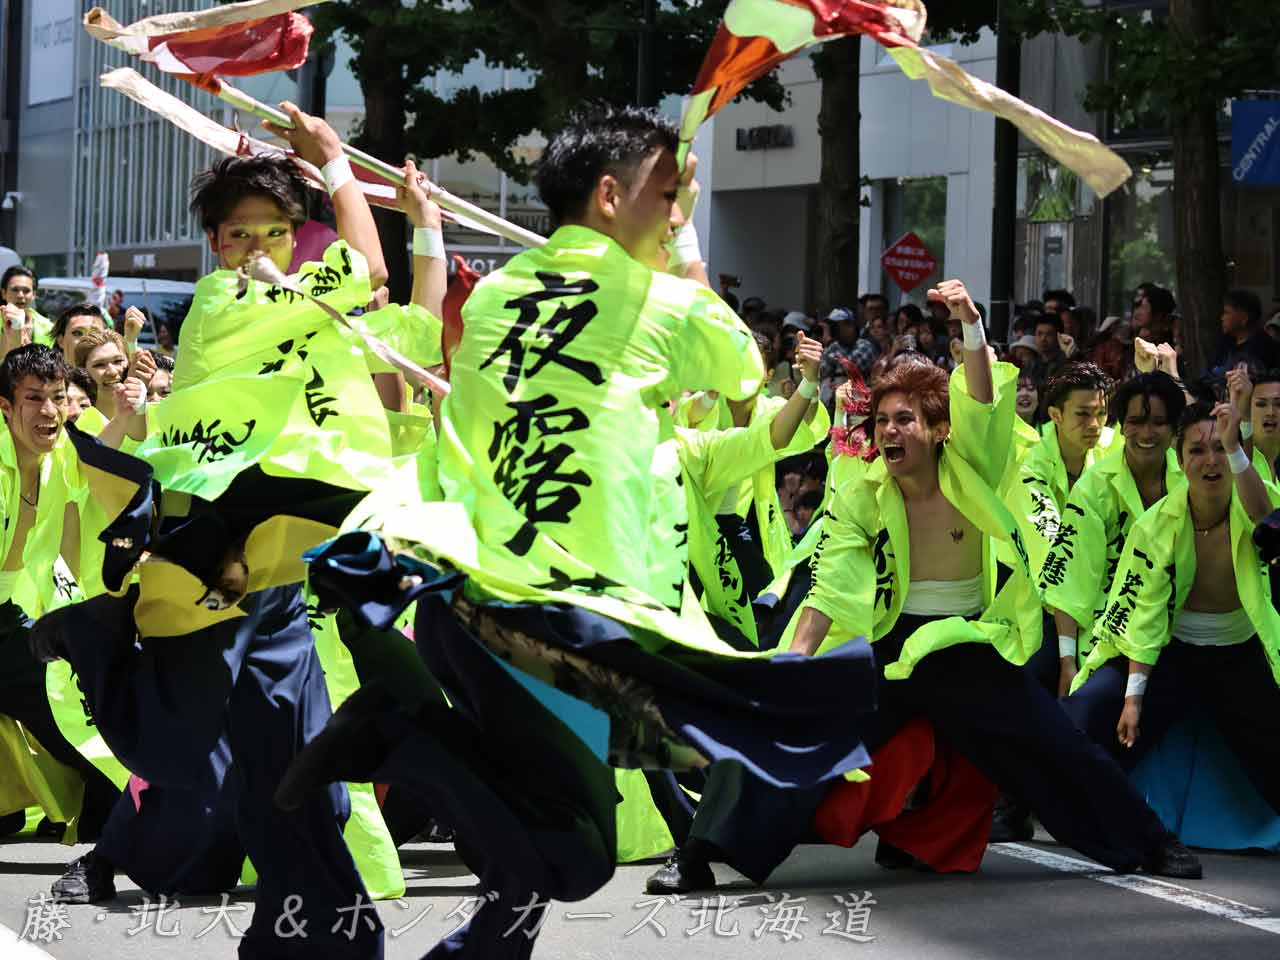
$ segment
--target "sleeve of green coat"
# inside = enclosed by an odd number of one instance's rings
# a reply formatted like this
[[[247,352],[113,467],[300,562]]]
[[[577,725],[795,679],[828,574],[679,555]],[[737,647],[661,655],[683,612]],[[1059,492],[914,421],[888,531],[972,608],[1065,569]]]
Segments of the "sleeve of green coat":
[[[1064,612],[1085,631],[1093,627],[1093,618],[1107,573],[1107,517],[1103,512],[1107,507],[1094,485],[1086,482],[1077,482],[1062,509],[1062,517],[1058,532],[1040,569],[1040,588],[1043,594],[1045,605]]]
[[[813,559],[814,577],[812,587],[802,606],[812,608],[828,617],[832,623],[826,639],[818,651],[822,652],[855,637],[871,637],[873,630],[873,606],[876,577],[871,538],[853,519],[853,511],[845,496],[846,489],[835,493],[822,520],[822,532],[814,549]]]
[[[1009,449],[1013,441],[1016,395],[1017,368],[1008,363],[995,363],[992,370],[994,401],[990,404],[979,403],[969,395],[962,365],[952,373],[949,386],[950,432],[947,443],[948,452],[964,459],[993,489],[999,489],[1009,461]]]
[[[1012,483],[1008,486],[1005,500],[1022,536],[1028,552],[1032,575],[1039,578],[1051,545],[1057,539],[1061,517],[1048,480],[1038,471],[1035,456],[1029,456],[1019,467]]]
[[[700,287],[678,331],[671,361],[677,384],[681,390],[716,390],[726,399],[739,400],[753,396],[760,388],[764,374],[762,358],[750,332],[729,306],[709,289]]]
[[[405,357],[423,367],[437,366],[443,362],[442,343],[442,321],[418,304],[403,305],[390,304],[383,308],[362,316],[370,332]],[[365,356],[371,373],[398,371],[367,350]]]
[[[681,462],[689,478],[709,501],[714,502],[717,494],[721,494],[746,480],[759,470],[767,468],[774,462],[776,454],[769,435],[768,424],[764,419],[745,428],[733,428],[726,430],[700,431],[690,428],[678,428]]]
[[[1094,638],[1101,642],[1109,642],[1123,655],[1144,664],[1155,664],[1170,635],[1170,603],[1175,586],[1169,572],[1170,568],[1156,541],[1158,523],[1168,523],[1168,518],[1157,511],[1162,501],[1150,509],[1132,528],[1120,560],[1104,614],[1094,627]]]

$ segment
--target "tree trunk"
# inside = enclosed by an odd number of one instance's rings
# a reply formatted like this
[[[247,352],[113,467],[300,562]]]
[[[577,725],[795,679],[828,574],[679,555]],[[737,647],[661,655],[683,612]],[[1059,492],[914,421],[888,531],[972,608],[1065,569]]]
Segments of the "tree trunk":
[[[1182,316],[1183,360],[1190,376],[1201,374],[1220,337],[1220,314],[1226,283],[1220,200],[1220,175],[1216,103],[1211,100],[1188,105],[1172,118],[1173,186],[1177,296]],[[1208,36],[1214,27],[1210,0],[1170,0],[1169,12],[1171,28],[1187,38]]]
[[[816,259],[816,306],[822,314],[837,306],[854,306],[859,293],[860,143],[859,73],[861,37],[853,36],[825,44],[813,58],[816,73],[822,83],[818,128],[821,139],[821,163],[817,206],[818,228],[818,247]]]
[[[402,165],[407,152],[405,104],[408,93],[403,76],[403,66],[385,53],[387,45],[384,33],[389,27],[375,26],[366,35],[357,70],[365,103],[365,116],[361,133],[355,142],[360,148],[393,165]],[[412,272],[408,250],[409,228],[407,219],[402,212],[372,207],[389,276],[388,283],[392,303],[408,303],[412,290]]]

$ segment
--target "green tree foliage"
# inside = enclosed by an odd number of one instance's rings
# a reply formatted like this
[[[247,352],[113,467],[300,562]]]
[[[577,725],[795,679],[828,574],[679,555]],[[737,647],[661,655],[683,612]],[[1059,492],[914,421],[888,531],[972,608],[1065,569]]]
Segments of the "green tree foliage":
[[[642,0],[342,0],[314,8],[312,14],[320,37],[341,33],[355,51],[353,68],[367,101],[393,96],[402,97],[404,148],[422,157],[483,155],[523,183],[532,171],[513,147],[525,134],[556,129],[572,109],[588,99],[630,104],[636,100],[639,35],[644,20]],[[728,1],[668,0],[655,9],[654,82],[658,96],[688,93]],[[528,71],[536,81],[510,90],[483,91],[474,85],[455,88],[446,98],[437,95],[427,82],[437,71],[457,72],[477,60],[495,68]],[[769,76],[751,86],[745,95],[780,109],[785,99],[781,85]]]

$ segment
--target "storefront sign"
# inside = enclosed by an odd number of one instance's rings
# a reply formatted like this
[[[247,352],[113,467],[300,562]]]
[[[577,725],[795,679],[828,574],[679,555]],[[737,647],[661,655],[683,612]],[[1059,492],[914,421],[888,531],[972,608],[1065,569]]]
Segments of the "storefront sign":
[[[736,150],[743,151],[776,148],[788,148],[794,146],[793,128],[788,125],[772,125],[736,129]]]
[[[1232,176],[1235,183],[1253,185],[1280,185],[1280,101],[1236,101],[1232,105]]]
[[[881,259],[884,270],[905,293],[914,289],[927,277],[937,269],[938,261],[915,233],[908,232],[885,251]]]

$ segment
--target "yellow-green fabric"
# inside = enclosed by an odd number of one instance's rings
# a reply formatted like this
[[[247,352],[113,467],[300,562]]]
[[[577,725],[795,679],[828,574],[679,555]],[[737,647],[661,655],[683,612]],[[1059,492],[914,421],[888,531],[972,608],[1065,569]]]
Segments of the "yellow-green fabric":
[[[1189,489],[1185,484],[1147,510],[1132,527],[1108,598],[1106,610],[1094,627],[1095,645],[1072,687],[1077,690],[1093,670],[1117,655],[1153,666],[1172,635],[1172,630],[1195,581],[1197,566],[1194,528],[1188,501]],[[1276,681],[1280,683],[1280,616],[1272,606],[1269,573],[1252,541],[1254,525],[1234,489],[1228,518],[1233,570],[1240,601],[1261,641]]]
[[[31,807],[39,807],[52,821],[73,824],[78,816],[83,798],[83,781],[79,773],[55,760],[24,728],[10,717],[0,715],[0,784],[0,817]]]
[[[347,783],[352,811],[344,829],[344,837],[370,896],[374,900],[399,898],[405,891],[405,881],[395,844],[383,818],[371,783]],[[332,615],[318,616],[313,599],[309,597],[308,612],[331,703],[335,711],[360,685],[349,650],[342,642],[335,619]]]
[[[654,804],[649,786],[642,770],[614,768],[615,784],[621,798],[616,808],[617,860],[620,864],[652,858],[671,849],[676,845],[667,825]]]
[[[1009,447],[1005,476],[999,493],[1003,497],[1007,497],[1008,491],[1019,478],[1019,467],[1031,450],[1041,442],[1041,435],[1038,429],[1025,421],[1020,417],[1015,417],[1013,440]]]
[[[1056,536],[1061,519],[1061,514],[1070,490],[1069,479],[1060,448],[1055,423],[1047,422],[1041,429],[1040,442],[1031,446],[1018,465],[1016,479],[1005,484],[1005,501],[1019,526],[1030,557],[1032,571],[1038,575],[1050,545]],[[1085,471],[1109,453],[1114,440],[1114,431],[1104,427],[1098,446],[1086,453]],[[1000,560],[1008,564],[1013,560],[1007,548],[1000,551]]]
[[[137,454],[151,463],[163,488],[216,500],[240,471],[256,463],[268,475],[311,479],[347,489],[370,490],[383,479],[392,453],[386,416],[370,376],[369,362],[361,339],[312,303],[272,284],[241,280],[234,271],[217,270],[201,279],[182,329],[172,394],[151,413],[156,423]],[[358,252],[340,240],[325,250],[323,262],[306,262],[292,279],[297,286],[342,313],[365,306],[371,297],[367,263]],[[383,333],[414,314],[412,310],[390,309],[374,314]]]
[[[1280,479],[1277,478],[1274,465],[1258,445],[1254,444],[1252,451],[1252,462],[1265,486],[1273,508],[1280,508]]]
[[[466,334],[451,362],[452,392],[444,399],[438,433],[440,486],[447,499],[461,505],[475,524],[479,540],[542,572],[515,579],[543,584],[561,552],[614,583],[630,585],[663,604],[679,605],[686,567],[687,516],[668,402],[688,390],[707,388],[738,399],[755,395],[764,372],[752,335],[723,300],[703,285],[649,270],[608,237],[579,225],[558,228],[544,247],[525,251],[477,284],[463,310]],[[534,550],[541,540],[559,547],[539,559]]]
[[[28,312],[33,325],[32,336],[32,343],[53,347],[55,346],[53,333],[55,324],[53,320],[43,316],[34,309],[29,307]]]
[[[771,471],[772,464],[786,453],[773,449],[768,418],[760,417],[747,427],[711,431],[677,428],[680,464],[689,517],[689,562],[703,586],[701,601],[704,609],[730,623],[753,643],[759,643],[748,589],[731,548],[716,520],[717,507],[727,492],[763,470]]]
[[[1062,510],[1058,531],[1039,573],[1039,584],[1046,605],[1069,615],[1079,626],[1080,655],[1086,654],[1091,643],[1094,622],[1102,613],[1130,530],[1146,509],[1121,447],[1114,455],[1102,457],[1084,472],[1073,487]],[[1165,489],[1167,493],[1176,491],[1187,483],[1171,448],[1166,452]]]
[[[920,629],[904,643],[900,660],[885,667],[885,676],[893,680],[909,676],[915,664],[930,653],[961,642],[989,642],[1012,664],[1023,665],[1041,644],[1040,600],[1031,581],[1027,558],[1016,524],[997,492],[1005,473],[1011,439],[1017,369],[1010,364],[996,364],[993,373],[995,396],[993,404],[980,404],[968,396],[962,369],[953,373],[950,384],[950,432],[937,468],[941,493],[974,524],[982,537],[983,615],[974,622],[956,616],[937,620]],[[890,633],[902,610],[910,580],[910,538],[905,504],[899,487],[886,471],[883,458],[862,467],[849,457],[835,459],[835,487],[814,552],[814,585],[802,607],[813,607],[833,622],[820,653],[853,637],[862,636],[873,642]],[[1009,544],[1018,563],[1000,592],[996,594],[996,544]],[[793,635],[798,613],[787,630]]]
[[[443,325],[440,319],[418,304],[401,305],[392,303],[375,311],[363,314],[362,318],[369,332],[408,359],[423,367],[432,367],[443,363],[442,333]],[[397,373],[397,369],[366,350],[370,373]]]
[[[760,534],[762,551],[775,578],[781,576],[789,569],[788,560],[794,549],[794,543],[778,496],[775,472],[772,467],[776,461],[808,452],[825,440],[831,430],[831,417],[824,404],[818,403],[812,406],[812,416],[808,422],[802,420],[789,444],[772,460],[751,473],[749,483],[741,482],[736,509],[739,516],[746,517],[753,509]],[[733,414],[723,397],[718,399],[715,407],[693,427],[688,426],[694,400],[692,395],[681,399],[674,417],[678,426],[702,433],[734,429]],[[787,398],[768,396],[762,392],[754,398],[748,427],[761,423],[770,424],[787,403]]]

